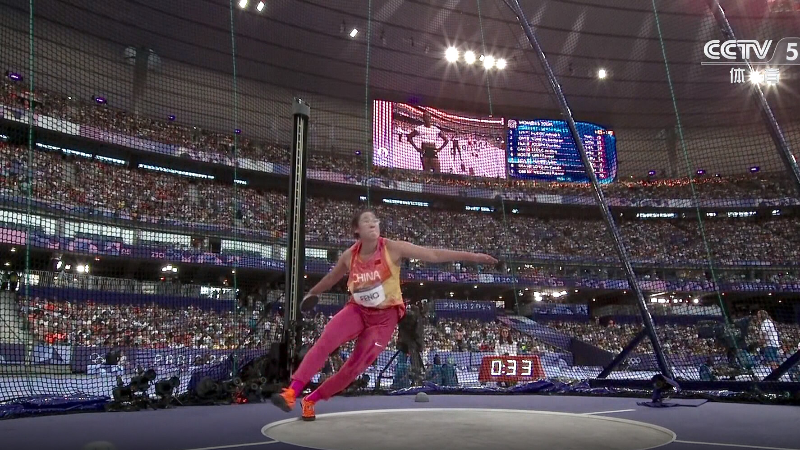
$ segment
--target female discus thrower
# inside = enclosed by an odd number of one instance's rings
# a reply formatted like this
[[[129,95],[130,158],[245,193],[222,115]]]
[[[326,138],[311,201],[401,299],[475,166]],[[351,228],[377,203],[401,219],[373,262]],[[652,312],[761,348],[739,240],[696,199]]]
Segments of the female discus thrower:
[[[470,261],[494,265],[498,261],[489,255],[458,251],[425,248],[403,241],[395,241],[380,237],[379,221],[373,212],[367,210],[356,215],[351,223],[357,242],[342,254],[335,267],[305,296],[304,301],[312,296],[317,296],[328,290],[349,272],[347,286],[352,295],[345,307],[331,319],[318,340],[308,352],[293,375],[290,386],[271,398],[272,403],[288,413],[293,410],[297,397],[311,379],[321,368],[330,354],[346,342],[357,339],[355,349],[339,371],[325,381],[313,392],[301,400],[303,420],[310,421],[315,419],[314,403],[330,398],[347,387],[374,362],[388,344],[399,321],[406,314],[400,286],[400,261],[405,258],[437,263],[452,261]]]

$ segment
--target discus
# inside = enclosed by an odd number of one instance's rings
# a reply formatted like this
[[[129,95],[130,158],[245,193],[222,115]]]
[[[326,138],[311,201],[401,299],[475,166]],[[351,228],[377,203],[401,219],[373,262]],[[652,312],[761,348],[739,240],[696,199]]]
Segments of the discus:
[[[300,306],[301,311],[309,311],[313,309],[318,304],[319,298],[317,295],[309,295],[304,298],[301,303]]]

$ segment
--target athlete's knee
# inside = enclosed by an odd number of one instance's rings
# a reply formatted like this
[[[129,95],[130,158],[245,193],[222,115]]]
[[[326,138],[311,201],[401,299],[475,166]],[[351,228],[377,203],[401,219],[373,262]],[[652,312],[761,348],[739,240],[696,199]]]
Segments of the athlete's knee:
[[[324,332],[317,341],[313,345],[309,351],[323,352],[327,355],[329,355],[341,345],[333,336],[326,336]]]

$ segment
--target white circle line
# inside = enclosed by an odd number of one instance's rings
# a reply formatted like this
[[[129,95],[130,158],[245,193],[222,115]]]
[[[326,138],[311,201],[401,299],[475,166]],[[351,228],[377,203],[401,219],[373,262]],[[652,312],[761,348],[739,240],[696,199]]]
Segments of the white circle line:
[[[382,413],[405,412],[412,412],[417,413],[430,411],[433,412],[449,412],[458,411],[481,412],[499,412],[541,415],[580,417],[587,419],[606,421],[630,424],[647,428],[665,433],[671,437],[668,442],[650,447],[643,448],[637,450],[648,450],[670,444],[676,440],[677,436],[673,431],[663,427],[649,423],[613,417],[608,417],[596,415],[589,415],[581,413],[571,413],[544,411],[507,409],[470,408],[403,408],[399,409],[389,409],[367,410],[349,411],[319,414],[316,418]],[[302,420],[296,417],[270,423],[262,427],[261,432],[267,438],[274,439],[266,434],[269,429],[288,423]]]
[[[693,441],[677,440],[674,442],[678,443],[694,445],[721,446],[729,447],[746,448],[758,449],[775,450],[799,450],[797,449],[777,447],[772,447],[756,445],[736,444],[725,443],[707,442]]]

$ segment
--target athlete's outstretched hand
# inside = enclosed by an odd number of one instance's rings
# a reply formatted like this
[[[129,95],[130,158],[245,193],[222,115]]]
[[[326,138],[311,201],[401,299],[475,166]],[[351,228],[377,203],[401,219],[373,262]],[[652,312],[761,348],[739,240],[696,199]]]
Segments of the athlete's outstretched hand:
[[[476,253],[475,256],[474,262],[486,264],[495,264],[499,261],[490,255],[481,253]]]

